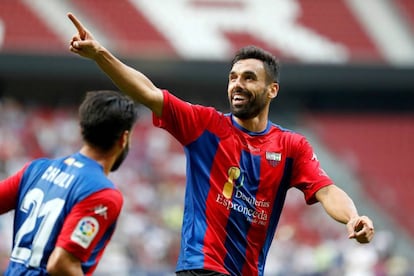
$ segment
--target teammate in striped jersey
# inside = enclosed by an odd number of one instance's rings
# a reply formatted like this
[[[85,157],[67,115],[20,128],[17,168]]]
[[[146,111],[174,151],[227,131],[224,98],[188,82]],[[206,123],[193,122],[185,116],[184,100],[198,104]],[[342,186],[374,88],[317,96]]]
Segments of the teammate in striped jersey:
[[[86,96],[79,109],[80,127],[84,143],[79,152],[57,159],[40,158],[27,163],[19,172],[0,182],[0,214],[14,210],[14,236],[10,261],[5,275],[92,275],[115,229],[117,220],[123,204],[123,196],[111,180],[107,177],[110,172],[118,169],[128,152],[131,130],[137,118],[136,104],[128,97],[116,91],[90,91]]]

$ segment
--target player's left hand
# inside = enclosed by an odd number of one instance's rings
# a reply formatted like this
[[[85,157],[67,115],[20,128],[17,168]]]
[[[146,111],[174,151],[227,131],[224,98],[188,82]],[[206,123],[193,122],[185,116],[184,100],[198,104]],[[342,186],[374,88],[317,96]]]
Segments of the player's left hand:
[[[349,238],[351,239],[355,239],[360,243],[369,243],[372,239],[374,235],[374,228],[372,220],[370,219],[366,216],[356,216],[349,221],[346,226],[349,234]]]

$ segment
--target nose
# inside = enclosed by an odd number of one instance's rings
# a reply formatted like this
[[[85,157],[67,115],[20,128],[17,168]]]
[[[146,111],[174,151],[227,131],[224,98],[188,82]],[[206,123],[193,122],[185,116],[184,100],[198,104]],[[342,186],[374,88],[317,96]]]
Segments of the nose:
[[[235,78],[231,80],[229,84],[233,91],[242,91],[244,88],[243,84],[241,80],[241,78]]]

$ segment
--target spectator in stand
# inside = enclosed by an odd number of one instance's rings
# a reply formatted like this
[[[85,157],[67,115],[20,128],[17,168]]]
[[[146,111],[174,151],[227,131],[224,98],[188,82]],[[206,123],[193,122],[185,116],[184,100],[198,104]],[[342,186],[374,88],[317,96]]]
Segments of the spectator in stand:
[[[79,152],[63,157],[55,159],[40,158],[29,162],[17,173],[0,182],[0,215],[14,209],[14,237],[10,261],[5,275],[91,275],[96,268],[106,246],[112,237],[123,202],[123,197],[117,188],[108,177],[109,173],[118,169],[128,153],[131,132],[138,115],[135,103],[130,98],[116,91],[90,91],[86,96],[79,108],[80,128],[84,143]]]
[[[343,190],[336,186],[322,169],[308,141],[301,135],[285,129],[269,121],[268,115],[271,101],[277,96],[279,89],[279,66],[277,60],[269,53],[257,47],[250,46],[240,49],[235,55],[229,75],[228,91],[231,113],[223,114],[210,107],[194,105],[179,99],[166,90],[159,89],[145,75],[121,62],[98,42],[73,14],[67,14],[78,31],[70,42],[70,50],[78,55],[92,59],[112,80],[123,92],[152,110],[154,126],[166,129],[183,145],[187,158],[187,176],[184,217],[182,227],[181,248],[176,269],[176,275],[263,275],[267,254],[275,233],[287,190],[292,187],[301,189],[308,204],[320,202],[328,214],[337,221],[346,224],[349,237],[363,243],[371,242],[374,232],[373,222],[366,216],[360,216],[352,200]]]

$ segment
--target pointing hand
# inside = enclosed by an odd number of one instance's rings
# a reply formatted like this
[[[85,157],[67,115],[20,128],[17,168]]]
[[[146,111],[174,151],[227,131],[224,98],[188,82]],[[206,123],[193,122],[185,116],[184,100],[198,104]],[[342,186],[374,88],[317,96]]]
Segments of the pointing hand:
[[[83,25],[72,13],[68,13],[67,15],[77,29],[77,33],[71,38],[69,50],[81,56],[93,59],[98,53],[101,46],[93,37],[92,35]]]

